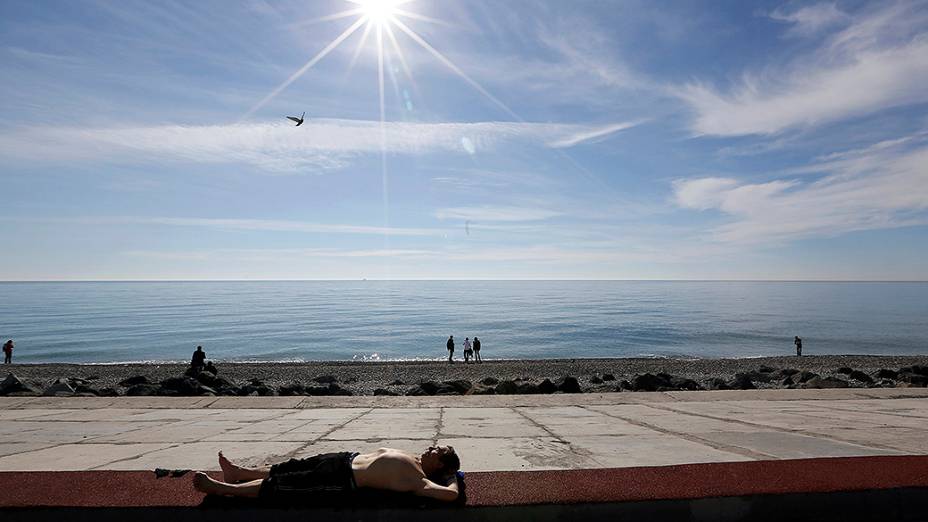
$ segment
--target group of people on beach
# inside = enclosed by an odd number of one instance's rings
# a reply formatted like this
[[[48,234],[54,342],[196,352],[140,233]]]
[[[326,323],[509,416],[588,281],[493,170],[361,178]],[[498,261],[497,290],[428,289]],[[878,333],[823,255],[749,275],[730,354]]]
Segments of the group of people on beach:
[[[469,338],[465,338],[463,345],[464,349],[464,362],[466,363],[472,360],[478,363],[482,361],[480,355],[481,345],[481,341],[475,336],[472,343]],[[446,347],[449,353],[448,361],[453,364],[454,360],[453,357],[455,346],[453,335],[451,335],[446,343]]]

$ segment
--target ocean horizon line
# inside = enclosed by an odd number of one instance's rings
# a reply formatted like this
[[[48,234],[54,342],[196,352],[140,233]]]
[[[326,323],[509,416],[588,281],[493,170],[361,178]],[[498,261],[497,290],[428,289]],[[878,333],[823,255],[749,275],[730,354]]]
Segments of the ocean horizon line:
[[[784,283],[928,283],[928,280],[880,279],[639,279],[565,278],[557,279],[487,279],[483,278],[431,279],[411,279],[345,278],[343,279],[65,279],[57,280],[53,279],[39,280],[0,280],[0,284],[39,283],[195,283],[237,283],[280,282],[469,282],[590,282],[736,282],[740,283],[759,282]]]

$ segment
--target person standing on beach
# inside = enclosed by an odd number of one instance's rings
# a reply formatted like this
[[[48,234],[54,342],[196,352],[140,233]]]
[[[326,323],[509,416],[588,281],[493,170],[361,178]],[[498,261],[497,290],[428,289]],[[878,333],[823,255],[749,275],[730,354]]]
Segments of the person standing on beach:
[[[4,364],[12,364],[12,357],[14,345],[13,340],[9,339],[3,346],[4,360]]]
[[[449,353],[449,357],[448,359],[449,363],[453,363],[454,344],[453,335],[448,337],[449,338],[446,344],[447,349]]]
[[[473,354],[472,345],[469,338],[465,338],[464,345],[463,343],[464,349],[464,353],[465,363],[470,361],[470,359]]]
[[[796,353],[797,357],[802,355],[802,341],[800,337],[799,336],[795,336],[794,341],[794,343],[796,347]]]
[[[474,358],[477,363],[481,362],[480,353],[481,343],[479,339],[475,336],[473,343],[473,348]]]

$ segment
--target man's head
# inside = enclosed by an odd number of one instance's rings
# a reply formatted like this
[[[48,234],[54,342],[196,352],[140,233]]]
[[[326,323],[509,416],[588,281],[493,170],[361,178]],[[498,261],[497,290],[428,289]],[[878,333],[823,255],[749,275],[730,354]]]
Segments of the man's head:
[[[460,460],[453,447],[449,446],[430,446],[420,457],[420,461],[424,472],[426,476],[441,476],[453,474],[460,469]]]
[[[202,351],[202,346],[200,346],[198,345],[196,349],[196,351]]]

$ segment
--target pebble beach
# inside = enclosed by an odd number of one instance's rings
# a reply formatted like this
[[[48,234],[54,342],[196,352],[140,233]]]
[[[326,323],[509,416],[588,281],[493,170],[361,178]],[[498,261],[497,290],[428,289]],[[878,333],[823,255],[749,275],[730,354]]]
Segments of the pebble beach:
[[[422,383],[464,381],[474,386],[486,392],[498,382],[538,383],[547,379],[553,382],[569,377],[575,378],[581,392],[624,391],[642,375],[669,375],[679,380],[696,382],[696,389],[717,389],[722,381],[729,382],[741,375],[756,376],[750,379],[756,388],[793,387],[782,380],[792,374],[814,375],[848,383],[852,387],[920,385],[921,380],[882,380],[878,374],[882,370],[897,372],[915,367],[916,371],[928,364],[928,356],[827,355],[823,356],[701,359],[619,358],[611,359],[493,360],[476,363],[438,361],[388,362],[217,363],[218,376],[240,387],[257,381],[272,394],[278,394],[283,386],[315,386],[336,383],[342,394],[373,395],[376,389],[403,396]],[[187,368],[186,364],[36,364],[26,365],[14,364],[3,367],[5,374],[13,373],[17,378],[41,388],[59,380],[82,381],[96,389],[110,389],[124,395],[128,386],[118,384],[129,378],[142,376],[152,385],[183,375]],[[848,379],[849,369],[858,372],[859,379]],[[867,382],[863,375],[872,376],[872,381]]]

